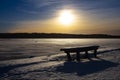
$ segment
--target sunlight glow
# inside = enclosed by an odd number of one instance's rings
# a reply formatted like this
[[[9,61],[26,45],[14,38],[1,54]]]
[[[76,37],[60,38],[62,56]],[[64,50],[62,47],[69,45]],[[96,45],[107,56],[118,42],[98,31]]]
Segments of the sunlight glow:
[[[72,12],[68,10],[65,10],[61,11],[61,12],[59,16],[59,23],[65,25],[70,25],[74,20],[74,16]]]

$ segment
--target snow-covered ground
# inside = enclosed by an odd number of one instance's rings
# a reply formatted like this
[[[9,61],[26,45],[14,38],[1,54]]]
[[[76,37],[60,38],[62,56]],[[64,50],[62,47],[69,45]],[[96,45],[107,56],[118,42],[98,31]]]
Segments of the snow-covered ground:
[[[111,42],[105,41],[99,40],[102,42],[97,42],[97,40],[91,40],[91,43],[87,43],[87,42],[83,40],[80,44],[77,44],[81,41],[77,40],[69,41],[65,40],[61,41],[61,40],[56,41],[56,43],[53,39],[53,42],[46,41],[44,46],[43,42],[39,43],[38,41],[36,44],[31,43],[28,41],[24,44],[20,41],[18,39],[18,43],[13,40],[11,41],[13,42],[8,42],[4,44],[0,43],[0,55],[5,58],[3,61],[3,58],[0,62],[0,80],[120,80],[120,44],[119,40],[112,40]],[[57,49],[60,49],[60,47],[79,46],[81,43],[82,45],[81,46],[85,45],[98,44],[101,46],[98,52],[97,58],[94,58],[92,54],[90,54],[88,55],[92,58],[88,59],[84,58],[79,62],[75,61],[71,61],[71,62],[66,61],[66,54],[62,52],[57,52]],[[10,56],[11,53],[15,52],[14,54],[18,55],[21,50],[24,51],[21,53],[25,53],[21,56],[23,56],[30,52],[29,51],[31,48],[31,54],[35,49],[39,49],[38,48],[38,45],[42,45],[40,48],[43,46],[43,52],[45,51],[44,49],[46,48],[48,52],[47,55],[46,54],[42,55],[39,55],[35,56],[36,54],[33,53],[34,56],[33,57],[16,58],[8,59],[4,56]],[[53,53],[54,50],[54,48],[57,53],[56,55],[54,51]],[[54,54],[48,54],[50,51]],[[15,45],[13,46],[7,46],[7,44],[10,45]],[[60,42],[64,42],[65,43],[60,43]],[[90,40],[87,41],[90,42]],[[39,52],[39,50],[36,51]],[[4,52],[4,54],[1,53]],[[27,46],[30,45],[32,46]],[[19,44],[19,48],[18,46]]]
[[[99,51],[98,56],[98,58],[95,58],[91,56],[93,58],[89,59],[81,59],[81,61],[79,62],[75,61],[69,62],[65,61],[65,55],[63,54],[59,54],[47,57],[45,56],[30,58],[21,59],[11,60],[1,61],[0,64],[0,80],[120,80],[120,49],[110,49],[112,50]]]

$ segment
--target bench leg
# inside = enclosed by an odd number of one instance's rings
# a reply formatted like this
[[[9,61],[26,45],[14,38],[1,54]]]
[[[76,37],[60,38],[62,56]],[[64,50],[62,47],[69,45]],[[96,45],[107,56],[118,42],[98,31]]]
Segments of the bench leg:
[[[67,52],[67,57],[68,61],[72,61],[72,59],[69,52]]]
[[[95,49],[94,52],[94,57],[97,57],[97,49]]]
[[[85,51],[85,57],[88,58],[88,51]]]
[[[77,51],[76,56],[77,61],[80,61],[80,52],[78,52]]]

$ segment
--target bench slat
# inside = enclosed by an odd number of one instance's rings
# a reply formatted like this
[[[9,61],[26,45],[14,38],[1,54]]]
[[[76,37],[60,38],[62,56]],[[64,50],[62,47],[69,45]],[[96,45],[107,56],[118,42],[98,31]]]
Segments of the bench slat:
[[[99,48],[99,46],[90,46],[86,47],[82,47],[70,48],[66,48],[60,49],[60,51],[71,52],[81,52],[86,51],[95,50]]]

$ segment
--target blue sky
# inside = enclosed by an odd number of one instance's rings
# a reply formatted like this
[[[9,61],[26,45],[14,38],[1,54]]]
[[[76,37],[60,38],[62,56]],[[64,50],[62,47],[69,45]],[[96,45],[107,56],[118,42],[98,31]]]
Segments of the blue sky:
[[[47,29],[51,27],[45,27],[44,30],[43,28],[45,26],[40,25],[43,23],[56,17],[57,15],[56,13],[63,9],[68,9],[75,10],[76,12],[77,17],[81,17],[85,20],[84,23],[85,24],[77,24],[84,27],[87,27],[87,29],[85,28],[86,29],[81,28],[77,29],[78,27],[75,29],[68,32],[71,33],[75,33],[73,32],[80,33],[86,33],[90,34],[95,33],[115,34],[119,34],[120,26],[120,22],[119,24],[120,18],[120,0],[0,0],[0,32],[14,32],[14,29],[19,29],[15,31],[21,32],[25,28],[24,32],[41,32],[46,32],[45,28]],[[42,28],[43,30],[33,31],[27,31],[27,30],[29,27],[28,23],[31,23],[31,21],[38,22],[38,20],[41,24],[38,25],[40,30]],[[65,34],[65,31],[57,31],[60,33],[64,32]],[[82,21],[82,19],[78,19],[78,21]],[[26,25],[24,28],[23,24]],[[34,22],[33,26],[35,24]],[[48,32],[50,31],[48,30],[47,30]],[[31,25],[30,28],[32,27]],[[37,26],[36,29],[38,28]],[[98,32],[97,30],[98,28]],[[50,32],[52,32],[51,30]]]

